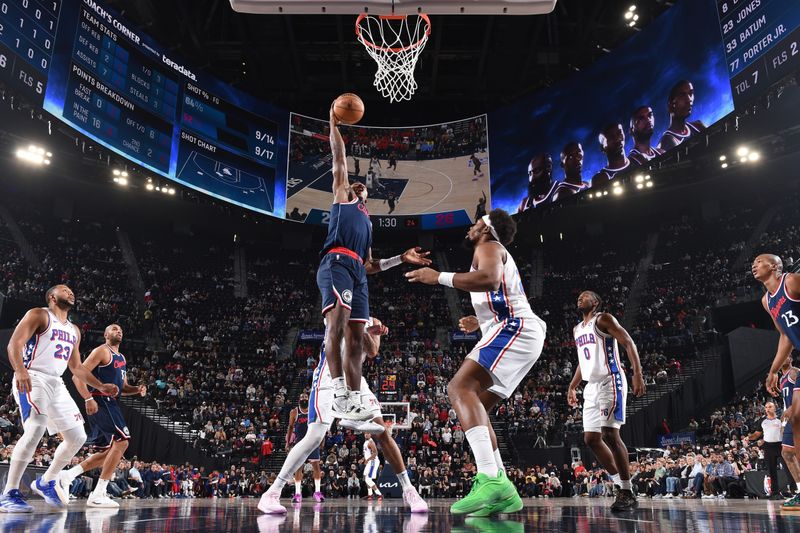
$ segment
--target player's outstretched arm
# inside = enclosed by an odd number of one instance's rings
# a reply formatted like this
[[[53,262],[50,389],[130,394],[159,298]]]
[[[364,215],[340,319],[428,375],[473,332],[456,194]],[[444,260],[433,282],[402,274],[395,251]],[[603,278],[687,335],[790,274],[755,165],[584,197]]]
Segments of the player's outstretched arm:
[[[370,275],[390,269],[402,263],[423,266],[431,265],[432,261],[428,257],[431,251],[425,251],[420,247],[414,247],[407,250],[401,254],[387,259],[376,259],[372,257],[371,250],[369,250],[369,256],[365,266],[366,273]]]
[[[332,166],[334,203],[343,203],[348,201],[348,197],[349,179],[347,166],[345,145],[338,127],[339,122],[333,111],[333,106],[331,106],[330,113],[330,129],[329,138],[332,156]]]
[[[783,332],[770,312],[766,300],[766,293],[762,299],[762,305],[770,316],[776,329],[780,334],[777,350],[766,379],[765,384],[767,392],[773,396],[777,396],[781,393],[778,389],[778,372],[783,365],[787,358],[791,357],[791,353],[793,348],[791,341]],[[787,278],[786,285],[790,282]],[[787,276],[788,279],[793,276]]]
[[[99,364],[107,364],[110,357],[108,351],[103,345],[92,350],[82,365],[90,374]],[[86,411],[88,415],[92,415],[96,413],[98,409],[97,404],[87,387],[84,381],[80,379],[73,372],[72,380],[75,385],[78,392],[85,402]]]
[[[285,439],[285,449],[288,451],[290,447],[290,442],[292,433],[294,429],[295,422],[297,417],[297,408],[293,408],[290,412]]]
[[[601,313],[598,318],[596,323],[599,330],[612,336],[624,349],[631,364],[631,368],[633,373],[633,389],[634,395],[638,397],[643,395],[646,391],[640,359],[636,345],[625,328],[622,327],[613,315],[606,313]]]
[[[123,377],[123,386],[122,395],[125,396],[139,395],[142,397],[146,396],[147,392],[147,388],[146,385],[137,385],[139,386],[130,385],[127,381],[127,377]]]
[[[72,352],[68,361],[68,366],[73,375],[87,384],[107,395],[115,397],[118,393],[118,387],[114,384],[105,384],[101,382],[81,363],[80,352],[79,348],[81,337],[79,331],[78,336]]]
[[[440,284],[470,292],[476,292],[497,291],[501,285],[503,262],[503,252],[501,248],[487,244],[479,245],[475,252],[475,258],[477,265],[477,269],[467,273],[457,273],[439,272],[430,268],[424,268],[405,273],[405,277],[412,283],[422,283],[430,285]]]
[[[48,319],[47,311],[42,308],[36,308],[28,311],[17,325],[11,337],[7,346],[7,352],[10,363],[14,371],[14,378],[17,384],[17,388],[20,394],[24,394],[31,391],[32,385],[28,372],[23,361],[23,355],[27,341],[38,332],[43,332],[47,326],[49,318]]]

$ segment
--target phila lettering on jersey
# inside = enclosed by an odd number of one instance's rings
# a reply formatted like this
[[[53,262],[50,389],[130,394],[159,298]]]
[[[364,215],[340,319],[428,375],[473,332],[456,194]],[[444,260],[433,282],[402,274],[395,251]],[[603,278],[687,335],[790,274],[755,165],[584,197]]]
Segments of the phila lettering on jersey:
[[[57,377],[61,377],[67,368],[69,359],[78,340],[78,328],[68,320],[62,323],[50,310],[46,309],[48,316],[48,324],[44,331],[31,337],[26,344],[23,356],[23,363],[28,370],[33,370]]]
[[[595,315],[585,324],[581,321],[574,329],[574,337],[576,345],[582,378],[590,383],[603,381],[610,376],[617,376],[623,373],[618,346],[616,339],[599,331],[596,326],[596,322],[599,315]]]

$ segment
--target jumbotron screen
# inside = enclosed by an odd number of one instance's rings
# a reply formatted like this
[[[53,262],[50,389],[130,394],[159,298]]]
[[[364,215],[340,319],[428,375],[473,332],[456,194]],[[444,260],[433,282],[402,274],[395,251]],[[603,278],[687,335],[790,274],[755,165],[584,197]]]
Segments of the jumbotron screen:
[[[493,156],[492,177],[492,205],[514,213],[561,201],[592,188],[608,187],[622,173],[631,173],[656,163],[660,156],[679,145],[701,136],[704,129],[733,111],[734,107],[715,0],[682,0],[611,53],[567,79],[489,114],[491,124],[490,143]]]
[[[469,224],[491,204],[491,199],[486,114],[458,121],[424,126],[383,128],[379,127],[339,126],[346,148],[349,180],[365,183],[369,194],[367,207],[377,227],[397,227],[431,229]],[[332,198],[331,156],[328,122],[292,113],[289,140],[290,150],[287,177],[287,194],[286,211],[288,220],[327,225]]]

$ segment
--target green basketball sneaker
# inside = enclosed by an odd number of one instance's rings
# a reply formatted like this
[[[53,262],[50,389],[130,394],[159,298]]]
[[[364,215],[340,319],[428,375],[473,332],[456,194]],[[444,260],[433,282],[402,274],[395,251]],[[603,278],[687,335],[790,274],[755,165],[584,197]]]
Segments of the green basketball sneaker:
[[[797,495],[786,501],[781,505],[781,510],[783,511],[800,512],[800,492]]]
[[[522,510],[523,506],[523,502],[515,488],[514,494],[510,497],[492,504],[488,505],[469,514],[470,517],[486,517],[497,514],[513,513]]]
[[[469,494],[452,505],[450,509],[451,513],[456,514],[467,514],[475,512],[484,507],[506,501],[516,495],[516,490],[513,484],[506,476],[504,471],[500,470],[495,478],[491,478],[485,474],[480,473],[475,476],[472,488]]]

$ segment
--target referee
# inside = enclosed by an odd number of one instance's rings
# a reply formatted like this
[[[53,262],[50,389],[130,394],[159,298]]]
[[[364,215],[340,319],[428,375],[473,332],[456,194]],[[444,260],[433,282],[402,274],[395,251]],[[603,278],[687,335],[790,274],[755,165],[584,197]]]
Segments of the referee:
[[[781,420],[776,415],[776,406],[772,401],[768,401],[764,406],[766,417],[761,424],[762,431],[757,431],[749,436],[749,440],[756,440],[763,435],[763,449],[765,460],[767,464],[769,476],[771,481],[771,491],[770,500],[776,500],[782,499],[778,478],[778,472],[777,467],[779,459],[782,460],[781,454],[782,446],[783,428]]]

